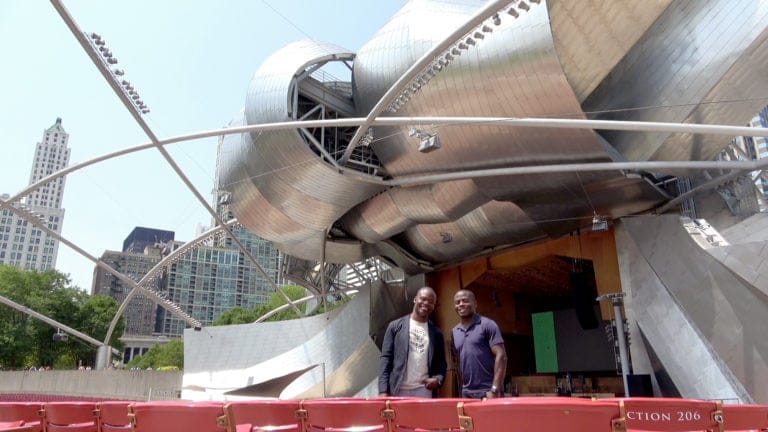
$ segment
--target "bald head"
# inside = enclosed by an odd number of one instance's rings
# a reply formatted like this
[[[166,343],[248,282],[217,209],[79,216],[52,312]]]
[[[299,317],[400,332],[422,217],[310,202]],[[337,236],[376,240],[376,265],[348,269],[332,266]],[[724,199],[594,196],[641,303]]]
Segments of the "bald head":
[[[471,320],[476,312],[477,303],[476,298],[473,292],[465,289],[461,289],[454,296],[454,307],[458,315],[462,321],[467,321]]]

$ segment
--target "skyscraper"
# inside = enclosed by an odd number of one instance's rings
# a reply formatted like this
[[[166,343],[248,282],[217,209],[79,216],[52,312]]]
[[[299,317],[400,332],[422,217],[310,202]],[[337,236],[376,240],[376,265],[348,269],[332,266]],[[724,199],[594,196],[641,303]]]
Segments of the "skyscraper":
[[[28,269],[46,270],[55,268],[58,249],[58,241],[41,230],[37,229],[12,211],[4,208],[0,213],[0,263]],[[43,138],[36,146],[34,159],[30,173],[30,185],[35,183],[69,165],[70,149],[67,145],[69,136],[61,125],[61,118],[57,118],[55,124],[44,131]],[[36,215],[47,224],[48,228],[57,233],[61,232],[65,212],[62,206],[65,177],[59,177],[40,186],[19,202],[13,203],[15,207],[22,208]],[[9,195],[3,195],[3,199],[8,199]]]

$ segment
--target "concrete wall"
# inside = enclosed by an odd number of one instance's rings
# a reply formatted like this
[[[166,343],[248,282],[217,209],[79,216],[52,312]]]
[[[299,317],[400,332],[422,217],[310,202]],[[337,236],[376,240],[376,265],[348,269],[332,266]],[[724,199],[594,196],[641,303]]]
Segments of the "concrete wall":
[[[179,399],[181,392],[182,372],[166,371],[142,371],[98,370],[83,371],[73,370],[61,371],[51,370],[42,372],[30,371],[6,371],[0,372],[0,393],[37,394],[130,400],[166,400]]]

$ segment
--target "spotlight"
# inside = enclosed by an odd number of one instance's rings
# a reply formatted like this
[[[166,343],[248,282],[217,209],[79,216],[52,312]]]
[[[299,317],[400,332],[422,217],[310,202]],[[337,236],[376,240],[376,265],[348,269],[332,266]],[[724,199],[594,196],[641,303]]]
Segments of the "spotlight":
[[[494,14],[492,18],[492,21],[494,25],[498,26],[501,24],[501,20],[498,14]]]
[[[524,1],[520,1],[518,5],[519,8],[523,10],[528,11],[530,10],[530,6],[525,2]]]
[[[507,12],[507,13],[515,18],[517,18],[519,17],[519,13],[513,8],[515,7],[511,7]]]
[[[608,229],[608,221],[604,218],[596,214],[593,216],[592,223],[592,230],[595,231],[607,231]]]

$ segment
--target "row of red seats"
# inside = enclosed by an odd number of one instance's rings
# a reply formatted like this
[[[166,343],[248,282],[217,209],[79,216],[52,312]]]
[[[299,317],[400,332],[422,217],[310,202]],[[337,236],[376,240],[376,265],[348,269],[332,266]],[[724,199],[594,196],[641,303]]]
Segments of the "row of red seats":
[[[99,398],[64,395],[48,394],[26,393],[0,393],[0,402],[41,402],[64,401],[87,401],[98,402],[102,401],[115,400],[114,398]]]
[[[346,430],[391,432],[414,431],[458,431],[615,432],[638,431],[678,432],[702,431],[713,432],[748,431],[768,431],[768,405],[725,405],[711,401],[665,398],[636,398],[595,400],[563,398],[504,398],[485,401],[462,399],[377,398],[366,399],[344,398],[307,400],[263,400],[232,402],[141,402],[119,401],[95,402],[0,402],[0,432],[244,432],[281,431],[285,432],[336,431]]]

